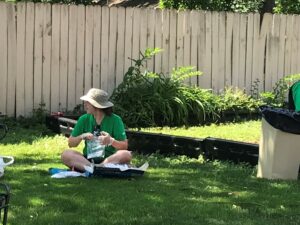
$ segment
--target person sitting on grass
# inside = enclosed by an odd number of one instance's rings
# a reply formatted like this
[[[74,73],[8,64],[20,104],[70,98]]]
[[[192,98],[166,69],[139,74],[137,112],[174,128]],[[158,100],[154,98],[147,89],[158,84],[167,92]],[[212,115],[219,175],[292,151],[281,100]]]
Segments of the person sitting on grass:
[[[88,91],[88,93],[80,98],[80,99],[84,101],[84,105],[86,113],[79,118],[68,140],[68,144],[70,148],[78,146],[83,139],[86,142],[83,150],[83,154],[77,151],[70,149],[64,150],[61,156],[63,163],[71,169],[74,170],[83,172],[86,170],[86,166],[90,167],[92,163],[101,164],[109,163],[124,164],[130,163],[132,156],[130,151],[128,151],[128,143],[123,122],[120,117],[112,112],[113,103],[108,100],[108,95],[104,90],[93,88]],[[103,157],[92,158],[88,157],[88,142],[95,139],[96,138],[101,144],[105,146]]]

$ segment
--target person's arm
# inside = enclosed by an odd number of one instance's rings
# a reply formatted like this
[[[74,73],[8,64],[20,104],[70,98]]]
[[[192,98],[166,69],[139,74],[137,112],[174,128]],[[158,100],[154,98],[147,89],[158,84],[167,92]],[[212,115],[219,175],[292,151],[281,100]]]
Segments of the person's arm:
[[[123,141],[121,141],[115,140],[113,137],[111,144],[111,146],[115,148],[117,150],[127,150],[128,148],[128,141],[127,139]]]
[[[103,131],[101,132],[101,136],[99,136],[99,138],[104,146],[105,145],[106,145],[114,147],[117,150],[127,150],[128,148],[128,141],[127,139],[123,140],[116,140],[115,138],[111,137],[109,133]]]
[[[75,137],[71,136],[69,137],[68,141],[68,145],[70,148],[75,147],[77,147],[83,139],[84,140],[89,140],[93,138],[93,134],[91,133],[84,133],[80,135]]]

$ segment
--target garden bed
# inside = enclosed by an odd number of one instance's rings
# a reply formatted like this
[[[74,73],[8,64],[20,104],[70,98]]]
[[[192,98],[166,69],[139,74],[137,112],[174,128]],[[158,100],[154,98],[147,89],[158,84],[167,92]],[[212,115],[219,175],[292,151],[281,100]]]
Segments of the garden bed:
[[[161,134],[157,134],[138,131],[132,131],[128,130],[126,131],[129,142],[129,149],[133,150],[139,153],[146,154],[158,153],[166,156],[173,155],[185,155],[192,158],[198,158],[201,154],[208,160],[225,160],[237,163],[248,163],[252,165],[256,165],[258,161],[258,145],[241,142],[209,137],[203,139],[178,136]],[[47,126],[56,133],[61,133],[67,136],[69,136],[73,126],[76,124],[76,120],[58,116],[52,116],[47,117]]]

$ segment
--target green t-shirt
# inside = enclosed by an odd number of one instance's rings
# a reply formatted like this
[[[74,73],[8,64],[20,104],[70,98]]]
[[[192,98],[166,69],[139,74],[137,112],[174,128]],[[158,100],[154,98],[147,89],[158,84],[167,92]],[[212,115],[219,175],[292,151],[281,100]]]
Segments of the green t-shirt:
[[[293,85],[292,89],[292,93],[295,107],[295,111],[300,111],[300,81],[298,81]]]
[[[100,130],[108,133],[116,140],[123,141],[127,139],[123,122],[121,118],[117,115],[113,114],[110,116],[105,115],[100,125]],[[90,132],[91,134],[97,127],[97,125],[94,116],[91,114],[83,114],[78,120],[71,134],[71,136],[76,137],[84,133]],[[105,157],[107,157],[115,153],[116,151],[115,147],[110,146],[106,146],[105,149]],[[87,154],[87,146],[85,141],[85,145],[83,151],[83,155],[86,156]]]

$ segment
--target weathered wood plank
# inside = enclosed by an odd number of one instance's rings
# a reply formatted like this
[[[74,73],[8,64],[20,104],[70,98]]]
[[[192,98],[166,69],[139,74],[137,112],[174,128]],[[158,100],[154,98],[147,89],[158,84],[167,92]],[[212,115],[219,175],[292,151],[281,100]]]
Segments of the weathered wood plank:
[[[60,35],[61,37],[60,30],[60,20],[61,22],[60,13],[60,9],[61,9],[60,5],[53,5],[52,8],[52,30],[51,51],[51,78],[50,82],[51,92],[50,91],[51,97],[51,103],[50,101],[51,109],[50,107],[51,112],[55,112],[59,111],[59,92],[60,92],[58,83],[60,75],[60,66],[59,62],[60,52]]]
[[[89,89],[93,87],[93,82],[92,84],[93,76],[93,47],[94,27],[94,6],[86,6],[85,11],[85,38],[84,45],[85,43],[84,56],[84,71],[83,86],[82,93],[86,93]]]
[[[170,10],[170,20],[169,25],[170,23],[169,47],[169,65],[168,72],[171,73],[172,71],[176,66],[176,42],[177,18],[177,11],[175,10]]]
[[[205,62],[206,58],[205,60],[206,42],[206,36],[205,17],[205,13],[204,11],[197,12],[199,13],[197,22],[199,27],[198,28],[198,48],[197,52],[198,56],[198,65],[197,69],[201,71],[202,72],[204,72]],[[206,75],[204,74],[202,74],[202,75],[198,77],[198,86],[201,87],[205,87],[203,84],[205,80]]]
[[[45,105],[45,109],[49,111],[50,111],[50,105],[51,85],[50,87],[51,81],[51,42],[52,32],[51,11],[51,4],[43,4],[43,17],[44,15],[43,22],[43,47],[42,58],[43,64],[42,69],[43,67],[42,78],[42,101]]]
[[[248,14],[247,17],[247,36],[246,53],[246,57],[245,62],[246,60],[245,71],[246,69],[245,74],[246,80],[245,78],[246,86],[246,93],[249,94],[254,94],[250,92],[253,90],[252,89],[252,85],[254,84],[252,78],[252,73],[253,55],[253,31],[254,33],[253,28],[254,24],[253,23],[254,19],[254,15],[252,14]]]
[[[226,25],[225,27],[226,22],[226,18],[225,13],[220,13],[219,16],[219,27],[218,44],[219,48],[218,59],[218,73],[217,84],[218,90],[224,89],[225,85],[225,69],[226,61],[225,63],[226,39]]]
[[[34,42],[34,107],[35,109],[39,108],[43,100],[42,97],[42,90],[43,84],[42,84],[43,62],[43,11],[43,4],[35,4],[35,21]]]
[[[198,49],[199,30],[199,13],[198,15],[197,11],[192,11],[190,16],[191,26],[191,37],[190,64],[192,66],[196,69],[197,69],[198,59],[198,53],[197,55]],[[195,77],[191,77],[190,81],[192,86],[198,86],[198,83],[197,76],[193,76]]]
[[[129,8],[131,7],[127,8],[126,7],[126,12],[125,35],[125,46],[124,65],[124,71],[127,71],[128,69],[132,64],[132,44],[133,46],[132,39],[132,33],[133,27],[132,29],[133,23],[133,8]]]
[[[72,47],[69,42],[69,6],[67,5],[61,5],[61,9],[60,16],[61,20],[60,25],[60,54],[59,63],[60,67],[59,80],[59,109],[63,111],[67,109],[68,91],[69,86],[68,83],[68,77],[72,78],[70,73],[69,75],[69,67],[68,69],[69,61],[69,57],[68,55],[69,51],[69,47]]]
[[[102,28],[101,33],[101,89],[107,91],[108,87],[108,80],[109,72],[108,68],[109,58],[109,14],[109,8],[107,7],[102,7],[102,18],[101,23],[102,21],[101,28]]]
[[[7,33],[8,26],[8,22],[7,24],[8,18],[7,11],[8,9],[7,4],[3,2],[0,2],[0,15],[2,15],[0,22],[0,29],[3,33],[0,36],[0,53],[1,51],[0,58],[0,75],[1,79],[0,86],[0,113],[5,114],[7,114],[7,83],[8,77],[7,79],[8,74],[8,70],[7,65],[8,59],[7,38],[8,31]]]
[[[240,29],[239,27],[240,34],[239,39],[240,37],[239,44],[239,58],[238,77],[238,86],[240,89],[244,89],[247,85],[245,81],[246,81],[245,75],[246,59],[246,32],[247,25],[246,16],[245,14],[241,14],[240,17]]]
[[[117,48],[116,50],[117,38],[117,9],[116,7],[112,7],[111,9],[110,7],[110,16],[109,23],[110,21],[109,28],[110,26],[109,33],[110,33],[109,38],[109,53],[108,68],[109,66],[108,76],[107,83],[108,81],[107,88],[107,92],[111,95],[113,91],[115,86],[116,86],[116,79],[115,81],[116,75],[116,54]]]
[[[16,62],[17,60],[16,88],[16,115],[17,117],[25,114],[25,60],[25,34],[26,8],[26,4],[24,3],[21,3],[17,4],[17,57]]]
[[[101,16],[102,16],[101,12],[101,7],[99,6],[94,6],[93,9],[93,58],[93,70],[92,75],[93,73],[92,82],[92,86],[95,88],[100,88],[101,84],[100,83],[100,75],[101,67],[100,69],[101,63]]]
[[[191,56],[191,38],[190,40],[191,34],[190,19],[190,15],[189,11],[184,11],[184,15],[183,30],[183,66],[190,66]],[[191,83],[190,77],[184,81],[187,85],[190,85]]]
[[[212,49],[211,51],[212,47],[212,16],[211,12],[209,12],[207,11],[205,15],[205,60],[204,69],[203,67],[204,74],[202,82],[202,87],[205,88],[212,88]]]
[[[34,25],[35,17],[34,19],[35,12],[35,8],[33,3],[27,3],[26,6],[26,32],[25,37],[26,35],[25,46],[26,44],[25,51],[25,78],[26,78],[24,83],[25,89],[25,97],[24,95],[25,103],[25,112],[24,116],[28,116],[32,113],[33,109],[33,102],[34,90],[33,85],[34,79],[33,81],[34,75],[34,66],[33,68],[34,62]]]
[[[163,10],[162,13],[162,47],[164,50],[162,54],[162,71],[164,74],[168,74],[169,70],[169,65],[170,39],[170,11],[168,10]]]
[[[76,72],[77,64],[76,66],[77,58],[77,19],[78,15],[77,14],[77,10],[78,8],[74,5],[70,5],[69,8],[69,26],[68,55],[68,69],[67,90],[67,109],[70,110],[74,109],[76,105],[76,78],[77,80]]]
[[[91,63],[91,61],[90,57],[85,56],[85,48],[90,48],[90,41],[92,40],[85,40],[85,6],[81,5],[77,7],[77,28],[76,39],[77,37],[76,43],[77,47],[76,48],[77,52],[76,53],[76,82],[75,87],[76,85],[75,94],[75,106],[82,103],[83,102],[79,99],[84,93],[84,75],[89,69],[85,70],[85,65]],[[88,75],[87,73],[87,76],[91,76],[91,72],[90,70]],[[85,61],[85,58],[89,58],[87,59]]]
[[[118,15],[117,22],[117,48],[116,75],[116,88],[123,80],[123,78],[126,71],[125,70],[124,66],[125,48],[125,8],[118,8],[117,15]]]
[[[162,32],[162,10],[158,9],[156,9],[155,12],[155,40],[155,47],[163,49],[162,42],[163,35]],[[155,72],[160,73],[162,70],[162,53],[158,54],[156,54],[154,58],[154,70]]]

